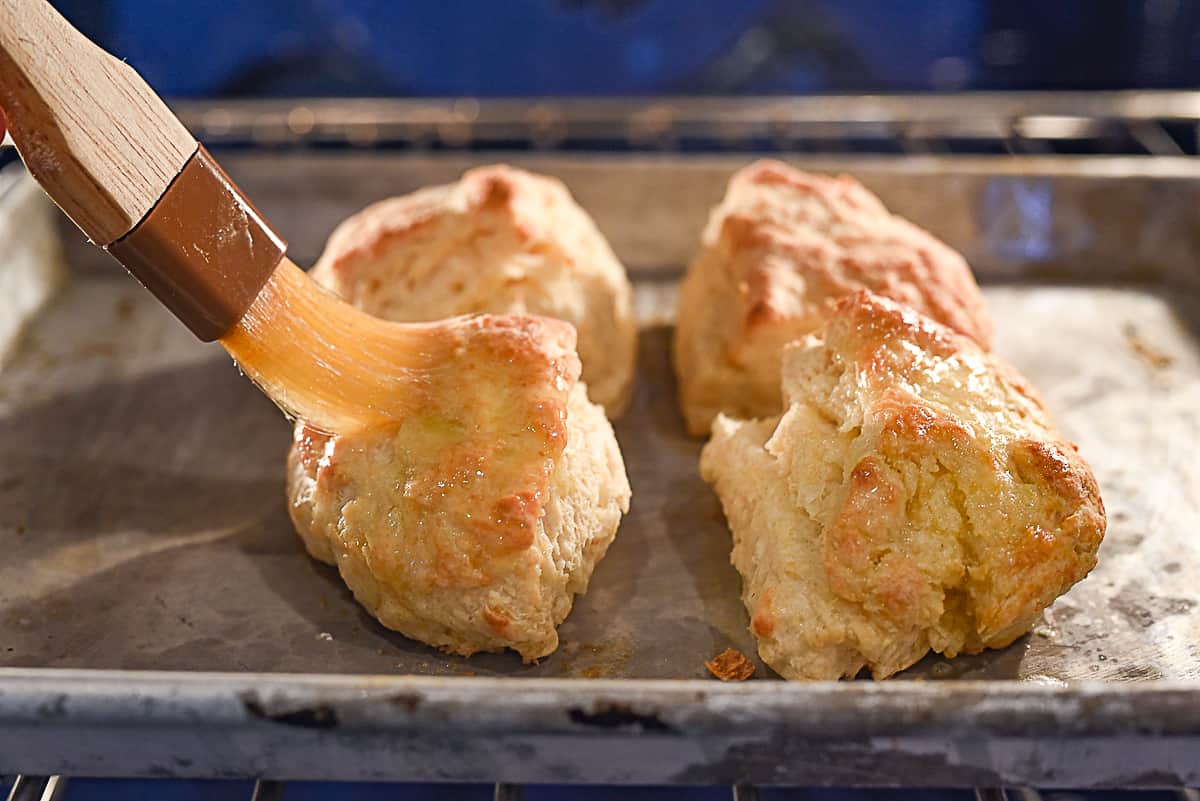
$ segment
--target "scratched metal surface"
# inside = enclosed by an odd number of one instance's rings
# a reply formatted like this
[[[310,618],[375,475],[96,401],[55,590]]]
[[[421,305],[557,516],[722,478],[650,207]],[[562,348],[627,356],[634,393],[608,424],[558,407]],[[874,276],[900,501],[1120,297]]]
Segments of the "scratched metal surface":
[[[643,165],[532,158],[533,166],[564,176],[605,227],[623,257],[638,269],[642,335],[636,403],[617,428],[634,491],[633,508],[591,585],[561,629],[562,648],[534,667],[509,654],[452,658],[385,630],[360,610],[332,569],[307,559],[286,518],[282,475],[290,427],[213,346],[199,345],[131,281],[85,251],[73,250],[80,269],[72,285],[33,323],[0,378],[0,665],[21,667],[561,677],[704,678],[703,660],[730,646],[753,654],[719,505],[696,471],[699,444],[683,434],[667,354],[674,281],[709,203],[737,162],[658,159]],[[1095,573],[1051,608],[1031,635],[1002,651],[950,661],[931,656],[900,678],[963,677],[1048,683],[1200,678],[1200,443],[1200,302],[1194,222],[1197,175],[1127,175],[1107,161],[1095,176],[1073,169],[1037,176],[926,161],[849,164],[892,203],[968,252],[985,281],[998,329],[997,347],[1041,388],[1066,436],[1078,441],[1100,480],[1111,524]],[[390,191],[458,174],[464,159],[359,158],[231,159],[230,168],[284,230],[328,231],[343,214],[389,191],[379,176],[395,178]],[[285,180],[328,202],[302,204],[282,190]],[[944,214],[931,207],[931,187],[938,187]]]

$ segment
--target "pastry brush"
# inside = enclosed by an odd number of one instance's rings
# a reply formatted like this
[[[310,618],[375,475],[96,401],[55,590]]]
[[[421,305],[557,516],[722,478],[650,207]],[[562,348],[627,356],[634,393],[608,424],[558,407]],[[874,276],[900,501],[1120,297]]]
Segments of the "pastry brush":
[[[461,318],[440,323],[401,325],[378,320],[336,299],[315,284],[285,256],[285,242],[160,99],[132,68],[91,43],[43,0],[0,0],[0,100],[12,137],[30,173],[91,241],[115,257],[202,340],[221,342],[243,371],[285,411],[328,433],[344,433],[404,414],[421,398],[411,387],[425,383],[430,371],[452,369],[455,356],[480,328]]]

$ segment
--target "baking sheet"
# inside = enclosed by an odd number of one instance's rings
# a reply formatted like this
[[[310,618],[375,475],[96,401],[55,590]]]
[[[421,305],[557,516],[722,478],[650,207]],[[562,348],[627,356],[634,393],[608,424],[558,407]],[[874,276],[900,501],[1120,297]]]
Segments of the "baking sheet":
[[[611,550],[561,631],[561,649],[534,667],[509,654],[451,658],[381,628],[356,605],[332,569],[309,560],[290,528],[283,491],[283,463],[289,425],[235,370],[218,347],[199,345],[132,281],[77,249],[77,279],[34,323],[0,377],[0,655],[0,665],[25,667],[543,677],[704,678],[703,661],[729,646],[754,654],[719,505],[696,471],[700,443],[684,436],[667,359],[673,284],[708,205],[738,162],[532,160],[530,165],[565,177],[636,271],[642,330],[636,402],[617,428],[633,487],[633,506]],[[1193,207],[1179,206],[1198,192],[1194,176],[1129,176],[1109,162],[1095,175],[1018,174],[1012,161],[999,169],[906,162],[817,166],[850,169],[897,207],[966,251],[985,281],[998,328],[997,347],[1040,387],[1065,435],[1079,442],[1099,480],[1111,522],[1095,573],[1050,609],[1033,633],[1003,651],[952,660],[930,657],[898,678],[1011,679],[1053,684],[1092,679],[1119,682],[1200,678],[1200,461],[1200,317]],[[283,229],[302,232],[298,255],[315,256],[317,235],[370,199],[459,173],[465,159],[377,161],[367,175],[365,156],[347,160],[226,160],[232,172]],[[310,190],[307,203],[284,196],[284,185]],[[932,187],[946,212],[933,214]]]

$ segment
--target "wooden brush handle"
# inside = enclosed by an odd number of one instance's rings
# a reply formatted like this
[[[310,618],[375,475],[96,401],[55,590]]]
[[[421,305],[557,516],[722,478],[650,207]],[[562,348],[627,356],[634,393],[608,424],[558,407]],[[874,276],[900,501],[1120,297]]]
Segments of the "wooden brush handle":
[[[93,242],[106,248],[202,340],[218,339],[239,321],[284,255],[286,244],[137,73],[87,40],[43,0],[0,0],[0,103],[21,156],[37,181]]]
[[[150,211],[198,148],[195,139],[131,67],[109,55],[80,34],[44,0],[0,0],[0,108],[4,109],[9,130],[26,165],[48,194],[97,245],[109,245],[133,229]]]

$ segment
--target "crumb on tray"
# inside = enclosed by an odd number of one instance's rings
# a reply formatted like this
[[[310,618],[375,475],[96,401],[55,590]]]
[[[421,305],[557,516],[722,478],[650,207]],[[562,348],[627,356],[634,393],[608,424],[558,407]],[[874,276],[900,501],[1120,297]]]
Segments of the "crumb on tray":
[[[1136,355],[1153,368],[1160,369],[1170,366],[1174,360],[1171,356],[1162,352],[1148,344],[1139,334],[1135,326],[1131,324],[1125,326],[1124,331],[1127,342]]]
[[[741,652],[731,648],[727,649],[709,661],[705,661],[705,666],[713,676],[723,681],[743,681],[748,679],[755,673],[755,665]]]
[[[129,296],[123,296],[117,300],[114,310],[115,315],[118,320],[122,322],[126,322],[132,318],[136,310],[135,302],[133,298]]]

